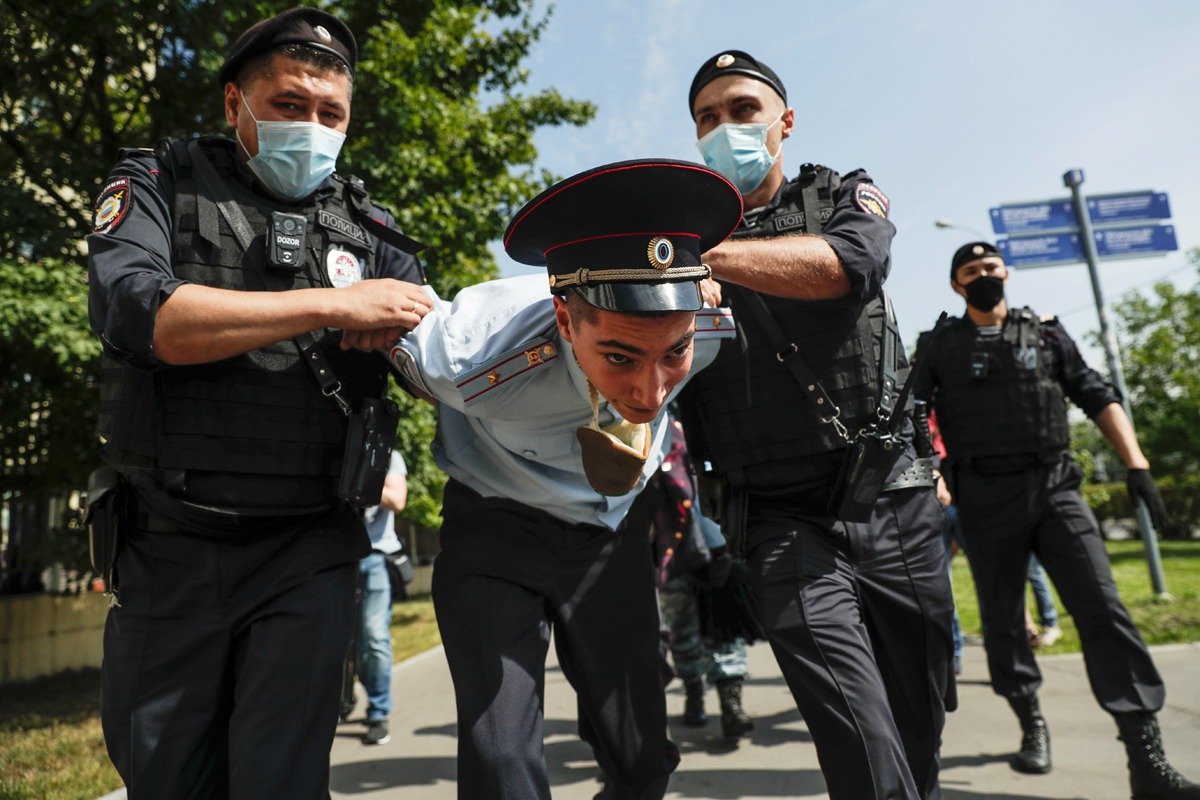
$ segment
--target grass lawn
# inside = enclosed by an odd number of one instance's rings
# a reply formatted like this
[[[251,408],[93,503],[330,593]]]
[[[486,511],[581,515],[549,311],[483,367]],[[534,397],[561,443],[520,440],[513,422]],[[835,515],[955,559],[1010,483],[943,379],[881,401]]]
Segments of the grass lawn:
[[[1138,541],[1118,541],[1106,545],[1121,597],[1147,644],[1200,641],[1200,541],[1161,541],[1160,548],[1167,589],[1174,599],[1169,603],[1160,603],[1154,598],[1142,543]],[[965,556],[960,554],[953,560],[952,571],[953,590],[964,633],[979,635],[981,630],[975,588]],[[1065,636],[1055,645],[1037,651],[1046,654],[1076,652],[1080,649],[1078,634],[1072,619],[1066,612],[1055,590],[1055,597],[1059,612],[1059,625]],[[1036,618],[1033,596],[1029,590],[1027,601]]]
[[[99,717],[100,677],[97,669],[56,676],[12,687],[0,687],[0,800],[92,800],[122,785],[106,754]],[[430,597],[422,595],[393,607],[392,633],[395,661],[403,660],[440,643]]]

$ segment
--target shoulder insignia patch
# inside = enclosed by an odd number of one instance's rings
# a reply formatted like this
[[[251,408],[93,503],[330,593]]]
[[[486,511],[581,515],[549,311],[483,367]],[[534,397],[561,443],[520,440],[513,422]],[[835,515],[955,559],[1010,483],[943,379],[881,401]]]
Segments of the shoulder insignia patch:
[[[464,374],[456,383],[465,406],[469,406],[487,393],[504,384],[539,367],[554,361],[558,356],[557,346],[547,338],[543,337],[528,342]]]
[[[1044,324],[1056,324],[1058,321],[1058,316],[1051,314],[1041,315],[1039,321]]]
[[[886,195],[874,184],[863,181],[857,184],[854,190],[854,197],[855,203],[861,210],[884,218],[888,217],[890,202]]]
[[[736,334],[736,326],[732,310],[726,307],[718,308],[711,308],[705,307],[695,313],[695,338],[734,338]]]
[[[434,396],[425,382],[419,370],[411,353],[398,343],[391,348],[389,361],[405,381],[409,389],[418,396],[426,400],[435,401]]]
[[[120,177],[109,182],[100,193],[96,201],[93,218],[93,233],[106,234],[111,232],[117,228],[125,218],[132,203],[132,187],[128,177]]]

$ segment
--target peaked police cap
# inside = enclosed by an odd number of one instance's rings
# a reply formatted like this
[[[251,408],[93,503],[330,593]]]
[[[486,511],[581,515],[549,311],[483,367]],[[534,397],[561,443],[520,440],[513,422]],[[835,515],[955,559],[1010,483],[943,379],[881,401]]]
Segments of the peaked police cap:
[[[702,306],[698,282],[711,274],[709,268],[701,263],[701,255],[726,238],[740,223],[742,212],[741,194],[724,177],[698,164],[666,159],[646,159],[605,164],[563,180],[533,198],[512,218],[504,237],[505,251],[519,263],[546,266],[552,291],[559,295],[572,289],[590,304],[609,311],[632,312],[698,311]]]

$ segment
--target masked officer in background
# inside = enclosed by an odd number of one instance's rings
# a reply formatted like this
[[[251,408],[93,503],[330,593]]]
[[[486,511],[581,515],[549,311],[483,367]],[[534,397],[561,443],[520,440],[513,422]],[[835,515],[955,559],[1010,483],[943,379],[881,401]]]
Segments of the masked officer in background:
[[[416,324],[428,307],[415,258],[394,246],[412,247],[357,181],[331,174],[348,126],[357,45],[345,25],[325,12],[300,7],[255,24],[237,39],[219,73],[232,139],[209,137],[123,153],[98,198],[90,244],[90,323],[104,345],[100,426],[104,459],[122,475],[127,491],[107,494],[124,530],[115,569],[116,601],[106,624],[101,716],[108,750],[133,800],[185,797],[328,798],[329,753],[338,713],[339,675],[353,624],[356,563],[371,550],[360,515],[347,500],[358,492],[355,451],[344,446],[350,433],[382,444],[384,467],[396,417],[385,403],[387,360],[346,347],[383,345]],[[391,431],[370,428],[390,415]]]
[[[703,255],[735,312],[746,340],[741,348],[727,345],[685,393],[683,422],[698,461],[709,460],[728,488],[722,528],[728,537],[741,538],[763,627],[815,744],[831,798],[839,799],[938,797],[938,752],[951,671],[951,598],[940,535],[942,513],[933,494],[932,463],[914,458],[908,422],[900,460],[877,482],[888,486],[860,523],[841,520],[828,509],[850,438],[884,418],[897,399],[896,380],[904,362],[896,322],[882,288],[891,266],[889,200],[862,169],[840,177],[824,167],[803,165],[796,180],[785,181],[780,153],[797,120],[780,79],[769,67],[742,51],[726,51],[704,62],[694,77],[688,98],[703,159],[738,186],[748,212],[734,237]],[[803,381],[794,371],[808,367]]]
[[[988,242],[971,242],[955,251],[951,265],[951,288],[966,300],[966,314],[943,325],[917,351],[926,362],[917,394],[932,401],[948,454],[943,469],[958,510],[959,520],[979,599],[990,674],[995,692],[1006,698],[1020,721],[1023,738],[1012,768],[1022,772],[1045,773],[1051,770],[1049,732],[1036,700],[1041,679],[1024,626],[1025,584],[1030,552],[1041,560],[1078,628],[1091,687],[1102,707],[1114,716],[1128,754],[1133,797],[1137,800],[1200,798],[1200,787],[1184,779],[1166,760],[1155,715],[1164,703],[1165,688],[1141,637],[1117,593],[1096,519],[1079,492],[1082,473],[1069,455],[1068,397],[1092,419],[1128,468],[1129,497],[1145,500],[1156,529],[1170,527],[1165,508],[1115,388],[1084,363],[1075,345],[1055,317],[1039,318],[1027,308],[1010,310],[1003,296],[1009,273],[997,249]]]
[[[646,511],[633,503],[660,463],[668,426],[664,406],[679,385],[712,359],[717,339],[733,332],[728,311],[702,307],[700,281],[709,274],[699,255],[726,237],[741,217],[740,195],[725,179],[693,163],[647,160],[605,165],[564,180],[524,205],[507,228],[504,247],[517,262],[545,265],[550,277],[523,276],[468,287],[451,304],[435,299],[433,311],[393,349],[393,361],[417,392],[438,401],[437,462],[449,473],[432,593],[454,686],[458,713],[458,796],[464,800],[550,798],[542,741],[544,664],[552,628],[561,668],[574,689],[606,782],[601,798],[661,799],[679,756],[668,737]]]

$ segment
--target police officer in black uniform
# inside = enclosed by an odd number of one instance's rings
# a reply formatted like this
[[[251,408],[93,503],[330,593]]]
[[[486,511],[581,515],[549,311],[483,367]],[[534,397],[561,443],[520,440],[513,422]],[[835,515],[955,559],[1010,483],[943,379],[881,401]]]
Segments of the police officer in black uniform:
[[[878,421],[896,401],[904,359],[893,314],[883,292],[895,228],[888,218],[888,199],[862,169],[841,176],[821,166],[803,165],[797,178],[785,181],[779,155],[797,119],[779,77],[760,61],[741,51],[725,51],[704,62],[693,79],[688,99],[703,157],[740,188],[747,212],[735,236],[704,255],[743,329],[742,347],[729,343],[686,392],[684,429],[699,436],[692,453],[711,463],[730,491],[722,529],[741,530],[753,591],[767,636],[814,740],[831,798],[938,797],[938,751],[947,701],[951,698],[951,598],[939,533],[942,515],[934,496],[931,461],[914,457],[911,424],[905,423],[905,448],[867,522],[843,522],[827,509],[849,439]],[[789,363],[799,355],[813,378],[800,382]]]
[[[103,664],[102,720],[108,750],[133,800],[183,797],[328,798],[329,753],[338,713],[339,674],[353,624],[356,563],[371,550],[361,518],[338,490],[347,432],[386,390],[386,359],[363,351],[390,343],[428,310],[417,261],[386,211],[371,203],[361,183],[331,173],[349,122],[356,44],[347,26],[325,12],[300,7],[255,24],[237,39],[219,73],[232,139],[209,137],[124,152],[98,197],[90,249],[90,320],[104,347],[100,427],[104,459],[122,475],[127,487]]]
[[[1093,420],[1127,466],[1130,496],[1145,500],[1156,528],[1164,529],[1171,523],[1116,390],[1084,362],[1073,341],[1055,317],[1037,317],[1029,308],[1009,309],[1003,296],[1009,273],[997,248],[986,242],[971,242],[956,250],[951,263],[951,288],[967,301],[965,316],[949,320],[918,345],[918,357],[926,362],[917,395],[931,399],[948,453],[942,470],[954,497],[979,598],[990,674],[995,692],[1007,699],[1020,721],[1023,738],[1012,768],[1032,774],[1051,770],[1049,733],[1036,698],[1041,679],[1023,624],[1026,567],[1031,551],[1043,563],[1076,623],[1093,691],[1103,708],[1114,716],[1127,752],[1134,800],[1200,798],[1200,787],[1184,779],[1165,759],[1155,713],[1162,707],[1166,690],[1140,635],[1119,598],[1095,517],[1080,494],[1081,471],[1068,455],[1069,429],[1065,399],[1069,398]]]

